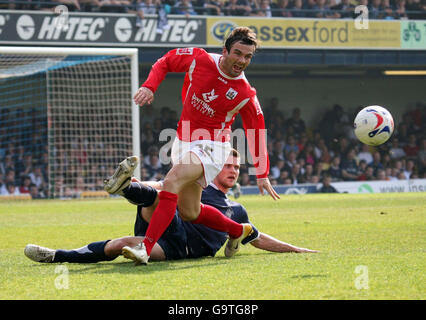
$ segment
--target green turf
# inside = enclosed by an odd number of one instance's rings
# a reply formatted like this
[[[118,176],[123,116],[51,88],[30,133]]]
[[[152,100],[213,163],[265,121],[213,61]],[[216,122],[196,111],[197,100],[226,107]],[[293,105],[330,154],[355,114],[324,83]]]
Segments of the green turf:
[[[425,275],[426,265],[425,253],[426,235],[426,193],[420,193],[359,195],[340,194],[334,195],[299,195],[283,196],[277,203],[265,196],[244,196],[238,200],[248,209],[251,220],[258,229],[286,242],[299,246],[320,250],[318,254],[283,254],[263,252],[247,244],[232,260],[224,258],[222,249],[215,257],[192,260],[154,263],[137,267],[120,256],[114,261],[95,264],[41,264],[30,261],[23,254],[23,249],[28,242],[54,248],[77,248],[94,241],[109,239],[132,234],[136,208],[124,200],[0,202],[0,299],[256,299],[426,299]],[[68,271],[68,282],[63,281],[66,277]]]

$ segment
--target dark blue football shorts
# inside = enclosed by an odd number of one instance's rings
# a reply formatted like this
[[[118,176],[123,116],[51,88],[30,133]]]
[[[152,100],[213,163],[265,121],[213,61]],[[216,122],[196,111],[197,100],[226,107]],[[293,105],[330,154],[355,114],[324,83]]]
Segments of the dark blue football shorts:
[[[167,260],[174,260],[183,259],[188,257],[187,240],[187,236],[186,231],[183,226],[183,220],[178,216],[178,212],[176,212],[171,223],[158,241],[157,243],[160,245],[164,252]],[[148,223],[140,216],[140,210],[138,210],[134,230],[135,236],[145,236],[148,227]]]

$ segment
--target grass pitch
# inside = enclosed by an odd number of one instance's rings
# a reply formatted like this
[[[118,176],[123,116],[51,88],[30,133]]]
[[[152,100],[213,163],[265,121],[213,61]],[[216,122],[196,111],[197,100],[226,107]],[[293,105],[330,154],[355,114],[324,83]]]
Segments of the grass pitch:
[[[317,194],[284,196],[277,202],[266,196],[244,196],[238,199],[247,209],[252,223],[261,231],[288,243],[322,251],[316,254],[268,253],[246,244],[233,259],[225,259],[222,248],[215,257],[182,261],[158,262],[136,267],[128,260],[120,257],[113,261],[94,264],[42,264],[33,262],[24,256],[23,249],[28,242],[52,248],[71,249],[81,247],[91,242],[119,237],[133,234],[133,225],[136,213],[135,207],[123,199],[58,201],[0,202],[0,299],[192,299],[252,299],[257,300],[314,299],[426,299],[425,269],[426,219],[426,197],[425,193],[355,195],[346,194],[328,195]]]

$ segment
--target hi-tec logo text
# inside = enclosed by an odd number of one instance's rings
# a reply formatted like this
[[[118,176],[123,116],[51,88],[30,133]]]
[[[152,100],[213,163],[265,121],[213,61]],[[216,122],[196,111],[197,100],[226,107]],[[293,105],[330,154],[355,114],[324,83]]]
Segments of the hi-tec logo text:
[[[165,30],[162,30],[162,34],[158,33],[157,24],[157,20],[153,19],[144,19],[142,22],[142,28],[138,29],[135,35],[134,40],[136,42],[164,42],[185,43],[189,43],[195,39],[201,21],[194,20],[180,19],[168,19],[169,28]]]
[[[84,15],[68,13],[66,6],[56,6],[54,14],[20,14],[16,13],[8,14],[0,14],[0,37],[4,35],[7,27],[8,31],[8,40],[42,41],[91,42],[133,43],[172,43],[187,44],[193,42],[197,37],[203,26],[203,20],[197,19],[192,20],[169,18],[167,28],[159,29],[157,25],[157,19],[150,17],[143,19],[143,24],[141,28],[136,28],[134,18],[127,15],[123,16],[90,15],[86,14]],[[17,32],[10,32],[13,27]]]
[[[66,24],[59,28],[56,17],[44,17],[40,30],[37,37],[40,40],[58,40],[63,35],[65,35],[65,40],[86,41],[95,41],[99,39],[106,24],[105,18],[81,17],[69,17]]]

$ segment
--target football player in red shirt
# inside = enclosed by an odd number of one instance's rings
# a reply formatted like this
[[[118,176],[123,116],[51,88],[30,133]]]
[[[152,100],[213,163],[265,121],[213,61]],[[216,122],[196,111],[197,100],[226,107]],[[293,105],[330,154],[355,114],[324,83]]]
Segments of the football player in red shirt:
[[[182,219],[198,224],[202,224],[216,230],[227,232],[230,238],[227,245],[231,257],[238,249],[239,242],[252,232],[250,224],[238,224],[222,214],[215,208],[201,203],[202,189],[209,185],[221,170],[231,150],[230,138],[231,126],[238,112],[242,117],[247,138],[254,165],[259,189],[262,195],[266,189],[275,201],[280,198],[272,187],[268,178],[269,168],[269,159],[266,147],[266,134],[263,113],[256,95],[256,90],[251,87],[244,75],[244,71],[250,63],[258,45],[256,34],[246,27],[238,27],[233,30],[226,41],[221,55],[209,53],[199,48],[180,48],[169,51],[153,65],[147,79],[135,94],[134,99],[135,103],[141,106],[153,103],[154,94],[168,72],[186,72],[182,93],[183,108],[171,154],[173,166],[164,179],[163,190],[159,195],[159,202],[150,222],[143,245],[139,246],[140,260],[147,262],[152,248],[173,219],[177,206]],[[129,177],[125,177],[126,183],[118,173],[106,181],[105,190],[111,193],[117,193],[130,183]]]

